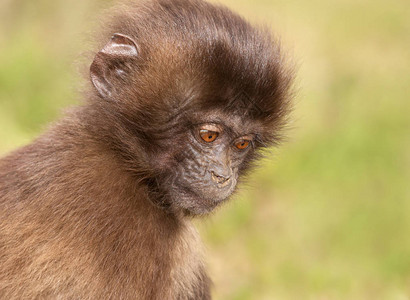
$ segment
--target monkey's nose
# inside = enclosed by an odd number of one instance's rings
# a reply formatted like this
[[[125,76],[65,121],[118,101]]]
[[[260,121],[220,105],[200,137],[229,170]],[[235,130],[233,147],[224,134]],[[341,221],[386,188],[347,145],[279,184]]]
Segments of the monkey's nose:
[[[213,171],[211,171],[211,176],[213,181],[218,184],[223,184],[229,181],[229,180],[231,176],[224,176],[217,174]]]

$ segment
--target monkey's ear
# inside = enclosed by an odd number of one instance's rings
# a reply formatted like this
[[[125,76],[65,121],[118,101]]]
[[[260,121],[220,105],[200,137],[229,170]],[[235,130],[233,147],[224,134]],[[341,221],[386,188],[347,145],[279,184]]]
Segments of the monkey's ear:
[[[127,75],[129,68],[128,61],[134,59],[138,56],[138,48],[136,43],[129,37],[123,34],[115,33],[111,39],[96,55],[93,62],[90,67],[90,73],[91,81],[101,97],[106,99],[111,97],[115,85],[114,82],[122,79]]]

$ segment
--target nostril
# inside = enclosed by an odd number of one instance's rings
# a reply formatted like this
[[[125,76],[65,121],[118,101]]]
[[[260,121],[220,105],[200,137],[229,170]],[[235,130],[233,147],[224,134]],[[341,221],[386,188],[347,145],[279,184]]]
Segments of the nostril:
[[[219,184],[222,184],[226,182],[230,179],[230,176],[224,176],[214,173],[216,172],[211,171],[211,173],[213,181]]]

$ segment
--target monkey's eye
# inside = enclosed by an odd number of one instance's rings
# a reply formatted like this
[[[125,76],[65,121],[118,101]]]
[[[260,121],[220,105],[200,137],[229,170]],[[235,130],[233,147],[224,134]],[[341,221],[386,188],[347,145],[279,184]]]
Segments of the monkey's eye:
[[[204,142],[210,143],[216,140],[216,139],[219,135],[219,133],[215,131],[205,130],[207,129],[201,129],[200,132],[200,136]]]
[[[235,143],[235,147],[240,150],[243,150],[249,147],[250,143],[250,141],[245,139],[241,139],[243,140],[240,140]]]

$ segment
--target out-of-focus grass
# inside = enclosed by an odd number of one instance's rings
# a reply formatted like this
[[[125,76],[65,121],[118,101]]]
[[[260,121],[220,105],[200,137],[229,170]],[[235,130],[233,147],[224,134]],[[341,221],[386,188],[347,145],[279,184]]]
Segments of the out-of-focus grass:
[[[298,94],[289,142],[265,160],[238,197],[212,217],[197,222],[206,241],[210,271],[215,281],[215,299],[410,299],[410,117],[410,2],[405,0],[383,1],[379,0],[309,1],[220,0],[253,21],[267,23],[280,33],[285,45],[292,49],[300,70],[298,74]],[[72,63],[84,49],[84,28],[90,26],[87,20],[93,15],[92,8],[103,5],[96,0],[85,0],[76,2],[43,0],[39,1],[9,1],[0,2],[0,151],[4,152],[24,143],[40,132],[46,123],[56,118],[61,108],[76,101],[77,73]]]

